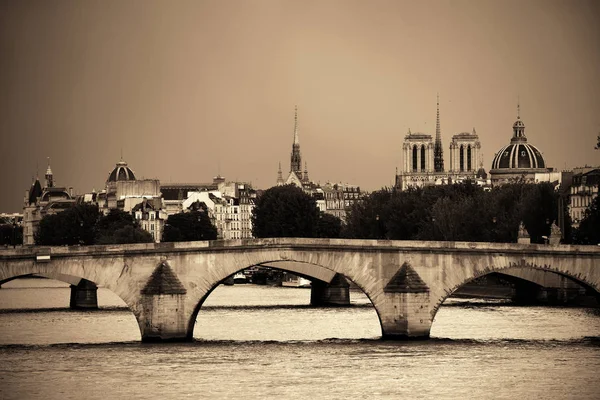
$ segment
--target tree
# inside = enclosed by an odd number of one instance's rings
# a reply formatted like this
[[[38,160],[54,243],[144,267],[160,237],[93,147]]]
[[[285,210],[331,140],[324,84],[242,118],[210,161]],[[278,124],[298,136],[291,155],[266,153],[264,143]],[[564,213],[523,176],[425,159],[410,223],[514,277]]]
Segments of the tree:
[[[21,245],[23,242],[23,231],[22,226],[17,225],[13,226],[13,224],[0,224],[0,245]]]
[[[47,215],[41,220],[35,239],[36,245],[90,245],[94,244],[95,230],[95,226],[99,216],[98,206],[86,204],[78,204],[58,213]]]
[[[98,219],[95,229],[95,242],[98,244],[115,244],[138,243],[148,243],[153,242],[152,235],[141,228],[130,213],[117,209],[113,209],[106,215]]]
[[[600,134],[597,138],[597,145],[595,147],[596,150],[599,150],[600,148]]]
[[[102,238],[102,243],[107,244],[116,244],[139,243],[151,243],[154,241],[152,235],[145,230],[137,226],[133,225],[127,225],[117,229],[110,237],[104,236]]]
[[[197,210],[199,211],[184,212],[172,215],[168,219],[164,229],[162,241],[165,242],[188,241],[196,241],[215,240],[217,237],[217,230],[212,223],[207,213],[203,210]]]
[[[347,213],[346,222],[343,232],[344,237],[361,239],[383,239],[387,237],[386,221],[388,220],[389,203],[392,197],[392,192],[384,188],[371,194],[359,202],[355,202]]]
[[[583,219],[580,223],[578,228],[574,230],[574,242],[578,244],[584,244],[593,245],[600,244],[600,196],[596,196],[593,200],[589,207],[585,210]]]
[[[341,219],[333,215],[322,212],[320,212],[316,230],[316,237],[323,238],[341,238],[342,223]]]
[[[301,189],[293,185],[286,185],[273,187],[267,190],[258,198],[252,215],[253,233],[254,237],[315,237],[317,233],[317,227],[319,220],[319,212],[315,200]]]

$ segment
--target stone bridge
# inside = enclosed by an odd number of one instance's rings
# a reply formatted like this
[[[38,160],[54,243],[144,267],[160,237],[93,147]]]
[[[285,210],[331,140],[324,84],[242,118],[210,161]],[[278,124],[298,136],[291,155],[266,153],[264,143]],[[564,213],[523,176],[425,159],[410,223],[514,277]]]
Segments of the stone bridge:
[[[42,275],[68,281],[84,279],[109,289],[122,298],[136,316],[143,341],[164,340],[191,340],[197,315],[210,292],[231,275],[250,266],[265,265],[327,282],[339,274],[353,281],[370,298],[379,318],[384,339],[427,338],[437,311],[446,298],[463,285],[477,277],[496,272],[511,272],[523,275],[525,270],[538,270],[573,279],[598,296],[600,291],[600,246],[584,246],[447,242],[325,239],[276,238],[222,241],[118,245],[79,247],[25,247],[0,251],[0,284],[15,278],[30,275]]]

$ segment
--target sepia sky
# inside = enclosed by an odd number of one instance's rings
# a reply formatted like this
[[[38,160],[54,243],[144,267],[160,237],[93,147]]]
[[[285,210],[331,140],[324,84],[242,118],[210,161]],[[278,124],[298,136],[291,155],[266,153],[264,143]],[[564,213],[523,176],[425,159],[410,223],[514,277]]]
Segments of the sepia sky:
[[[251,181],[255,187],[266,188],[275,184],[279,161],[287,174],[293,136],[294,105],[298,105],[301,150],[312,180],[353,183],[368,191],[393,184],[395,169],[402,166],[401,145],[407,130],[435,134],[436,92],[440,95],[442,137],[447,167],[451,135],[476,128],[480,137],[485,169],[489,170],[493,154],[510,141],[518,97],[528,139],[542,151],[548,165],[559,169],[600,163],[600,152],[593,149],[600,127],[600,3],[596,0],[468,0],[382,1],[327,0],[101,1],[21,0],[0,2],[0,188],[0,212],[18,212],[38,166],[41,179],[49,156],[57,185],[74,187],[77,193],[100,190],[121,153],[138,177],[157,178],[164,182],[208,182],[219,172],[229,180]]]

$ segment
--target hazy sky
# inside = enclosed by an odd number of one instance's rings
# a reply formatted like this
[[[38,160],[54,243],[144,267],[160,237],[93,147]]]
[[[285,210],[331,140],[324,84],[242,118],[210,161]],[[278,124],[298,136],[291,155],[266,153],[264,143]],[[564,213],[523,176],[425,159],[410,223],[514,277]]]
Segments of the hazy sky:
[[[435,134],[436,92],[440,94],[442,136],[447,167],[451,135],[477,128],[487,171],[495,152],[510,141],[518,96],[529,142],[540,148],[549,166],[561,169],[600,163],[600,151],[592,150],[600,130],[600,1],[500,0],[359,1],[341,0],[92,1],[0,1],[0,146],[2,150],[0,212],[21,211],[23,196],[38,166],[41,179],[50,156],[56,183],[82,192],[101,189],[121,152],[138,177],[157,178],[164,182],[208,182],[219,172],[228,179],[250,181],[258,188],[268,188],[276,182],[278,161],[287,173],[293,137],[294,104],[298,105],[301,150],[312,180],[349,182],[371,191],[392,184],[396,167],[402,167],[401,144],[408,129]]]

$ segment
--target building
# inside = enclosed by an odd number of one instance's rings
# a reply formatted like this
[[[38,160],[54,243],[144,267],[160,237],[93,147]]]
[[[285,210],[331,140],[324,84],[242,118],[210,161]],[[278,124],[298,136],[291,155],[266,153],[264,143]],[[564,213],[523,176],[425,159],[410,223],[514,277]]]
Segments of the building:
[[[421,187],[462,182],[468,180],[475,182],[481,185],[487,185],[485,169],[484,171],[482,163],[478,169],[477,165],[480,158],[480,140],[474,128],[472,132],[462,132],[453,136],[450,145],[450,166],[448,170],[445,169],[441,134],[439,100],[438,95],[436,118],[436,131],[435,142],[432,135],[424,133],[412,133],[410,128],[404,138],[402,147],[403,155],[403,166],[401,172],[396,171],[395,186],[396,190],[405,190],[411,187]]]
[[[183,212],[202,208],[207,212],[213,224],[217,229],[217,234],[219,239],[239,239],[252,238],[252,215],[255,204],[256,197],[256,193],[248,183],[236,183],[234,192],[229,193],[229,189],[233,184],[222,181],[224,193],[219,190],[190,192],[182,204]]]
[[[598,195],[600,180],[600,168],[585,167],[574,169],[569,194],[568,209],[573,228],[578,228],[581,221],[585,216],[585,212],[593,201]]]
[[[54,177],[51,168],[49,158],[45,178],[45,184],[44,188],[37,177],[29,189],[25,192],[22,223],[23,229],[23,245],[35,245],[35,236],[39,228],[39,223],[44,216],[56,214],[64,210],[73,206],[76,202],[73,196],[73,188],[59,187],[55,186]]]
[[[361,191],[359,186],[344,184],[335,184],[327,183],[321,187],[324,195],[325,208],[324,212],[335,216],[339,218],[345,222],[347,210],[352,207],[352,205],[361,200]]]
[[[150,233],[155,242],[160,242],[161,241],[165,223],[167,216],[166,212],[158,207],[155,206],[153,201],[145,199],[133,207],[131,211],[136,221],[139,223],[140,227]]]
[[[105,184],[105,189],[99,193],[93,193],[84,195],[80,202],[96,202],[102,215],[107,215],[111,210],[116,209],[132,214],[140,222],[140,226],[151,234],[156,242],[160,242],[167,213],[163,210],[159,179],[138,179],[126,162],[121,159],[109,174]]]
[[[517,119],[513,125],[513,135],[509,144],[501,148],[495,155],[490,172],[491,178],[491,182],[493,186],[511,182],[522,181],[531,183],[542,182],[538,179],[553,179],[559,176],[560,172],[557,176],[546,175],[554,170],[547,167],[541,152],[533,145],[529,143],[525,134],[525,127],[524,123],[520,118],[520,104],[517,107]]]
[[[125,161],[120,160],[109,174],[105,186],[105,190],[97,196],[99,211],[104,215],[108,214],[111,209],[119,209],[126,212],[132,212],[133,208],[144,200],[152,200],[154,205],[162,208],[162,201],[160,189],[160,183],[158,179],[137,179],[133,171],[130,169]]]
[[[191,192],[218,191],[218,182],[222,181],[220,176],[214,178],[213,182],[207,183],[165,183],[160,185],[160,192],[162,193],[163,207],[169,216],[183,211],[183,203],[188,197]]]

